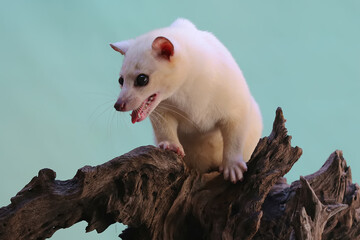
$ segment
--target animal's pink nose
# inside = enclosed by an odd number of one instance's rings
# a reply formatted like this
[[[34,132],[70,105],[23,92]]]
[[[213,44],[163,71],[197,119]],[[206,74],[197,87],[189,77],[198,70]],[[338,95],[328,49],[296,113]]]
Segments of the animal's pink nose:
[[[125,104],[125,102],[119,103],[121,102],[116,102],[114,106],[114,108],[118,111],[125,111],[126,102]]]

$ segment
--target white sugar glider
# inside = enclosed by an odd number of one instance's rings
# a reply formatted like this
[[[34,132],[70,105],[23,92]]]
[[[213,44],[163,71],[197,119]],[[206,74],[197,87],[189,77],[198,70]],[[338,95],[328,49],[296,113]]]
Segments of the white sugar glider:
[[[218,169],[223,172],[224,178],[235,183],[243,178],[243,172],[247,170],[246,161],[248,161],[258,142],[262,132],[262,118],[258,105],[251,94],[241,71],[230,53],[222,43],[211,33],[198,30],[193,23],[185,19],[177,19],[171,26],[155,30],[133,39],[110,44],[112,48],[125,56],[121,70],[119,81],[121,89],[119,97],[114,106],[117,111],[131,111],[132,123],[139,122],[149,116],[154,132],[157,145],[161,148],[171,150],[182,156],[187,167],[203,173],[213,169]]]

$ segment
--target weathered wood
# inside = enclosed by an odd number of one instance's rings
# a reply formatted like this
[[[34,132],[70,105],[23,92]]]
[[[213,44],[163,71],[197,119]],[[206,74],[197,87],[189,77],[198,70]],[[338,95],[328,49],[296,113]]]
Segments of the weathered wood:
[[[301,181],[296,181],[289,185],[284,181],[275,185],[268,195],[263,206],[264,215],[261,221],[261,227],[253,239],[348,239],[360,239],[360,193],[358,184],[352,184],[351,173],[350,167],[347,167],[346,163],[341,151],[334,151],[330,156],[320,170],[313,174],[301,178]],[[324,230],[322,225],[320,224],[325,224]]]
[[[88,222],[87,231],[97,230],[101,232],[114,222],[120,222],[129,226],[120,236],[124,240],[138,239],[284,239],[360,239],[360,206],[359,185],[352,184],[351,173],[340,151],[334,152],[319,171],[289,185],[283,177],[300,157],[302,152],[300,148],[291,146],[281,109],[276,112],[273,130],[269,137],[262,138],[255,149],[242,182],[235,184],[225,181],[219,171],[200,175],[195,171],[189,172],[176,154],[150,146],[141,147],[96,167],[85,166],[79,170],[73,179],[65,181],[55,180],[55,172],[49,169],[43,169],[11,200],[11,204],[0,209],[0,239],[12,240],[49,238],[57,229],[70,227],[77,222],[84,220]]]

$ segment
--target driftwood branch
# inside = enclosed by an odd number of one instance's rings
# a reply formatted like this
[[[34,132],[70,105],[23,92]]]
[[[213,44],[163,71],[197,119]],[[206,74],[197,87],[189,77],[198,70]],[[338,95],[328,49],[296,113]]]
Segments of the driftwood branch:
[[[282,112],[280,108],[278,108],[271,135],[260,140],[248,164],[248,170],[245,174],[244,181],[235,184],[225,181],[217,171],[201,175],[194,171],[190,172],[186,171],[182,161],[174,153],[156,148],[152,146],[141,147],[96,167],[85,166],[79,170],[73,179],[65,181],[55,180],[56,173],[49,169],[40,170],[38,176],[33,178],[16,196],[11,199],[11,204],[0,209],[0,239],[14,240],[43,239],[51,237],[54,232],[61,228],[67,228],[80,221],[88,221],[87,231],[96,230],[100,233],[116,221],[125,224],[129,227],[119,236],[123,239],[310,239],[360,239],[360,193],[358,184],[352,184],[351,173],[340,151],[334,152],[319,171],[311,175],[303,177],[289,185],[283,177],[300,157],[302,152],[300,148],[291,146]]]

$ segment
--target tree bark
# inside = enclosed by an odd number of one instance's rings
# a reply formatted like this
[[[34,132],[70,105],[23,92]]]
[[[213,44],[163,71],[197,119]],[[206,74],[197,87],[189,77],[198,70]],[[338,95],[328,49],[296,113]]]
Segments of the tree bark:
[[[278,107],[272,131],[269,137],[265,137],[260,140],[248,164],[248,168],[243,181],[235,184],[223,180],[223,176],[218,172],[203,174],[187,170],[182,161],[176,154],[150,146],[141,147],[96,167],[86,166],[78,170],[74,178],[66,181],[57,181],[55,172],[49,169],[43,169],[11,200],[11,204],[0,209],[0,239],[13,240],[44,239],[52,236],[54,232],[61,228],[67,228],[80,221],[88,221],[87,231],[95,230],[100,233],[113,223],[120,222],[129,226],[120,236],[123,240],[148,239],[281,239],[360,239],[360,205],[359,186],[352,183],[351,172],[339,150],[334,152],[319,171],[311,175],[303,177],[289,185],[283,177],[300,157],[303,151],[299,148],[291,146],[291,137],[288,136],[282,111]]]

